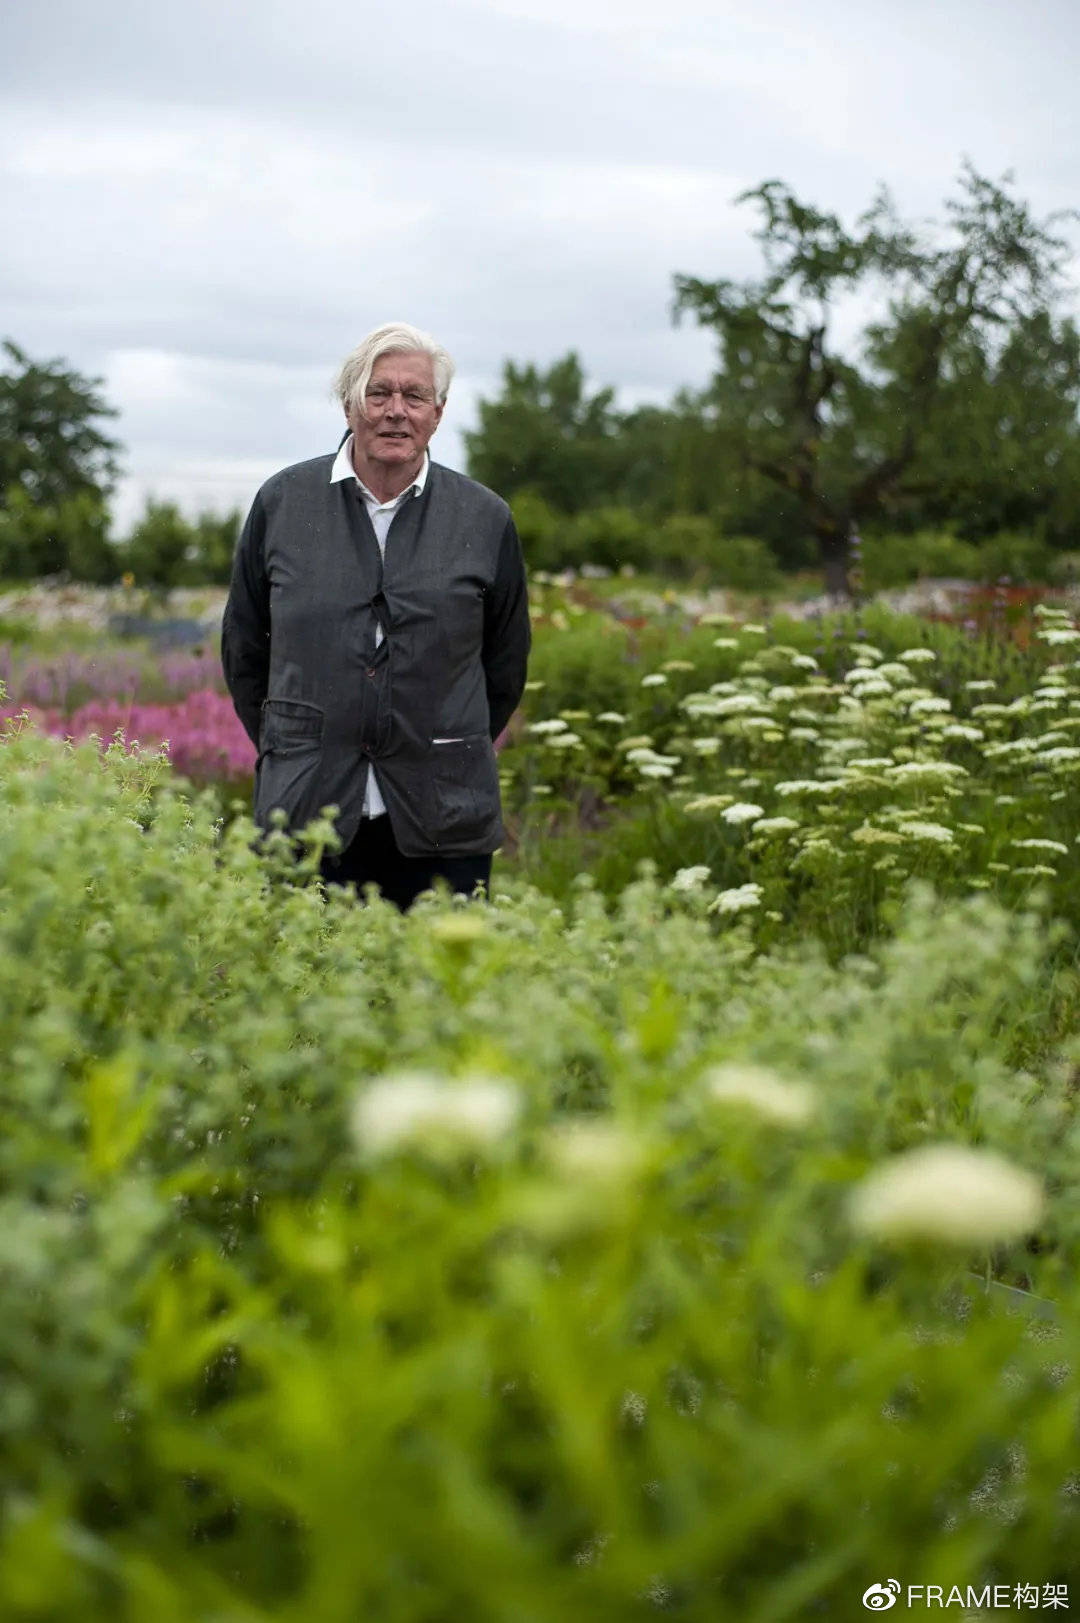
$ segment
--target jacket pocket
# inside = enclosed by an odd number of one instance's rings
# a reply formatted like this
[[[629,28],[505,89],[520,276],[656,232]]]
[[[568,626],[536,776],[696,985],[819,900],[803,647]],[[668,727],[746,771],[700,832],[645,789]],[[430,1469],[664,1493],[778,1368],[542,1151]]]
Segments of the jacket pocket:
[[[260,747],[255,770],[254,814],[256,823],[266,827],[271,811],[284,809],[291,829],[303,828],[319,812],[324,797],[320,791],[324,715],[320,707],[301,701],[268,698],[263,704],[260,731]]]
[[[441,840],[460,842],[484,839],[498,827],[499,807],[498,774],[490,738],[484,733],[433,744],[428,756],[435,827]]]
[[[263,703],[260,733],[260,756],[270,753],[283,754],[318,748],[323,740],[324,714],[320,707],[303,701],[267,698]]]

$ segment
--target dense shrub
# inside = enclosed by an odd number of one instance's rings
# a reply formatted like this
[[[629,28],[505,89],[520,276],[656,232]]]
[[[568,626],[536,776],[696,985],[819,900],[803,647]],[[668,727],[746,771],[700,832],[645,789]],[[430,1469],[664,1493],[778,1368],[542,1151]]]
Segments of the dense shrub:
[[[606,506],[587,509],[572,515],[561,515],[533,491],[521,491],[514,498],[512,508],[528,565],[535,571],[557,571],[585,566],[616,571],[628,568],[652,572],[678,580],[699,579],[753,593],[773,592],[783,583],[777,560],[765,542],[752,537],[725,535],[713,520],[700,514],[676,513],[659,519],[627,506]]]
[[[862,591],[872,593],[907,584],[924,577],[981,581],[983,574],[979,547],[946,531],[921,531],[913,534],[895,534],[869,535],[862,540],[859,562]]]
[[[1057,582],[1062,574],[1063,560],[1035,535],[1003,532],[977,542],[961,539],[948,530],[931,530],[907,534],[888,534],[869,536],[862,542],[859,560],[862,590],[872,593],[926,578],[947,578],[989,583],[1004,579],[1014,582]]]
[[[206,512],[189,521],[175,503],[149,500],[142,516],[118,551],[122,569],[132,574],[139,586],[150,586],[164,589],[187,585],[228,584],[233,554],[240,526],[240,514],[236,512],[221,516]]]
[[[94,491],[82,491],[54,501],[38,501],[16,483],[5,492],[0,507],[0,580],[28,580],[63,573],[83,581],[102,584],[117,580],[121,571],[116,552],[109,539],[109,520],[104,498]]]
[[[0,1093],[0,1223],[3,1504],[0,1615],[23,1623],[304,1618],[326,1623],[587,1618],[856,1615],[863,1590],[896,1571],[908,1582],[1077,1582],[1080,1508],[1074,1482],[1078,1414],[1076,1128],[1071,1057],[1046,1045],[1016,1069],[1017,1034],[1046,1028],[1052,936],[1036,917],[975,897],[943,913],[928,893],[913,893],[893,938],[837,968],[797,936],[757,957],[738,918],[705,911],[700,894],[639,877],[609,910],[585,882],[566,907],[497,875],[494,906],[424,902],[409,916],[306,887],[280,839],[260,856],[244,820],[219,831],[208,805],[153,786],[162,764],[60,745],[23,730],[0,747],[5,814],[0,826],[0,1028],[9,1061]],[[940,1141],[978,1147],[962,1225],[950,1219],[940,1176],[925,1171],[886,1235],[867,1216],[865,1179],[897,1152]],[[1057,1304],[1050,1322],[1007,1313],[970,1278],[973,1268],[1029,1285]],[[1017,1183],[994,1151],[1045,1186],[1046,1214],[1001,1215]]]

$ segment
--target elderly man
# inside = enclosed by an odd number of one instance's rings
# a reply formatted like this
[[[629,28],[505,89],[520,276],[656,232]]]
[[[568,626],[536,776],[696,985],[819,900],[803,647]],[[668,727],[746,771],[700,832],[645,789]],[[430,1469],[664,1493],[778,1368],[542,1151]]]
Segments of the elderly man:
[[[525,574],[519,541],[506,502],[480,484],[429,460],[427,446],[442,416],[454,363],[432,337],[402,323],[373,330],[344,361],[336,386],[350,431],[337,452],[287,467],[260,488],[238,543],[222,635],[222,664],[237,713],[257,748],[255,818],[264,828],[279,807],[295,831],[333,804],[342,851],[322,864],[326,880],[375,886],[403,910],[438,877],[465,894],[489,883],[492,854],[503,838],[494,741],[523,694],[530,637]]]

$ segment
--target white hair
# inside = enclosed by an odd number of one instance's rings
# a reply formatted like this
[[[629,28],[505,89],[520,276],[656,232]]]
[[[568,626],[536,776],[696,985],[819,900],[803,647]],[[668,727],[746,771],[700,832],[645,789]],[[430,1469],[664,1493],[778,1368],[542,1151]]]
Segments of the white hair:
[[[347,413],[351,407],[362,411],[367,388],[376,359],[386,354],[417,352],[430,355],[433,368],[436,403],[440,405],[445,402],[454,371],[454,363],[448,352],[430,335],[406,323],[396,322],[382,325],[367,334],[344,361],[334,381],[334,392]]]

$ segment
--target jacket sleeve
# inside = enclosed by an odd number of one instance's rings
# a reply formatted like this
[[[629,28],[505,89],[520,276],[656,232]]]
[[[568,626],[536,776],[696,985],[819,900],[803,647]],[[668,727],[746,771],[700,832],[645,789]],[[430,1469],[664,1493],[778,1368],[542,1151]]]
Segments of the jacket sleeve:
[[[268,689],[270,657],[270,623],[269,582],[265,565],[265,541],[266,517],[261,497],[257,495],[240,536],[234,557],[230,589],[223,617],[221,652],[223,673],[237,714],[253,743],[258,748],[262,704]]]
[[[503,730],[520,700],[524,689],[531,638],[525,566],[519,538],[512,519],[508,519],[502,538],[495,580],[486,594],[482,659],[485,672],[490,721],[490,734],[493,739]]]

